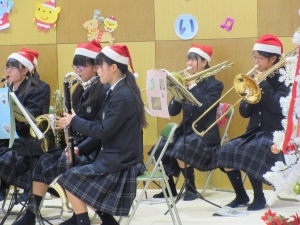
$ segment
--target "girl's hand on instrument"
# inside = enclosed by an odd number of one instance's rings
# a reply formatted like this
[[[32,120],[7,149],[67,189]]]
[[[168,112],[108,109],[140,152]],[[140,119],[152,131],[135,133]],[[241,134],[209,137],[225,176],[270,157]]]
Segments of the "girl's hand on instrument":
[[[79,151],[78,147],[74,147],[74,153],[75,157],[79,156]],[[68,148],[65,148],[64,152],[65,151],[66,158],[69,159]]]
[[[58,116],[55,116],[55,129],[58,130],[63,129],[63,125],[62,118]]]
[[[72,110],[72,114],[65,113],[63,114],[64,118],[63,116],[62,121],[63,125],[62,123],[63,128],[68,127],[66,126],[70,125],[70,123],[74,116],[76,116],[76,115],[73,109]]]
[[[187,89],[188,89],[190,85],[195,84],[196,84],[196,80],[194,80],[196,79],[192,80],[186,83],[185,85]]]

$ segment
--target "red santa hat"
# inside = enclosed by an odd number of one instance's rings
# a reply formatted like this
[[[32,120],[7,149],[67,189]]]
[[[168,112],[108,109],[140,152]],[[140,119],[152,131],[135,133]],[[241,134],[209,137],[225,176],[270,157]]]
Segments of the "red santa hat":
[[[23,48],[19,51],[22,52],[28,53],[33,55],[34,59],[33,58],[33,63],[36,67],[38,63],[38,59],[39,53],[36,51],[25,48]]]
[[[107,21],[112,22],[116,22],[116,18],[115,20],[114,16],[110,16],[112,17],[106,18]]]
[[[55,1],[56,0],[53,0],[46,2],[40,5],[43,6],[44,6],[51,9],[56,10]]]
[[[127,46],[126,45],[118,44],[117,45],[107,46],[102,49],[101,52],[108,57],[113,60],[119,63],[127,65],[130,64],[131,69],[135,78],[139,77],[137,73],[135,73],[132,63],[132,60]]]
[[[195,44],[192,44],[190,49],[189,49],[188,53],[192,52],[197,54],[201,56],[201,57],[205,59],[209,62],[210,62],[213,51],[211,46],[203,46]]]
[[[283,46],[281,41],[276,37],[272,35],[268,34],[264,35],[257,40],[253,48],[253,52],[255,50],[262,51],[270,53],[273,53],[281,55],[283,52]]]
[[[88,43],[81,43],[77,45],[77,47],[75,51],[75,55],[82,55],[90,58],[95,59],[98,53],[101,51],[102,47],[99,42],[100,41],[93,40]]]
[[[10,59],[14,59],[18,61],[27,68],[28,68],[29,71],[32,72],[34,68],[33,64],[34,58],[35,57],[31,54],[23,52],[16,52],[18,53],[13,53],[7,58]]]

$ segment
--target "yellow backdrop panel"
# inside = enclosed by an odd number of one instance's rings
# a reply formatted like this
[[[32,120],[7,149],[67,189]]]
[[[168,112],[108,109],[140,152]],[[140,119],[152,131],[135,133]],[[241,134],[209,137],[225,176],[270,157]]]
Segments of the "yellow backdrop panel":
[[[247,0],[242,1],[236,0],[210,1],[203,0],[193,1],[171,0],[155,0],[155,32],[157,40],[178,40],[178,38],[174,31],[174,24],[177,17],[182,14],[192,14],[198,22],[199,27],[198,32],[195,37],[195,39],[206,39],[229,38],[257,37],[257,1]],[[226,17],[229,17],[235,20],[232,30],[229,32],[221,28],[220,25],[225,22]]]
[[[279,36],[291,36],[298,27],[300,23],[300,18],[298,12],[299,7],[300,9],[300,1],[298,0],[281,1],[265,0],[258,0],[258,35],[260,36],[267,33],[273,34]]]
[[[117,42],[131,41],[150,41],[154,40],[154,8],[153,1],[146,0],[132,1],[106,0],[97,1],[93,0],[77,0],[75,5],[73,0],[65,0],[63,1],[57,1],[57,5],[61,5],[62,11],[65,10],[65,13],[61,13],[58,23],[57,38],[57,43],[75,43],[88,41],[86,40],[87,31],[83,28],[82,23],[83,22],[93,18],[94,10],[98,9],[101,13],[100,16],[107,18],[111,16],[114,16],[118,23],[118,27],[113,34]],[[99,27],[103,30],[103,24]]]
[[[33,22],[34,17],[35,7],[36,0],[27,0],[25,1],[15,1],[15,4],[12,9],[10,14],[8,16],[10,23],[10,28],[0,31],[0,45],[16,45],[37,44],[51,44],[56,43],[56,28],[50,28],[48,32],[38,30],[35,22]]]

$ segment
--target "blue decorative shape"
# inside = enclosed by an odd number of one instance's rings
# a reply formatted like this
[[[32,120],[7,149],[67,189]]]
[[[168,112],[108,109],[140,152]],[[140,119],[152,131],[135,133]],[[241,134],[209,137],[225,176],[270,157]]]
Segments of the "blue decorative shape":
[[[191,39],[197,34],[198,30],[198,23],[197,21],[192,15],[188,14],[181,14],[176,20],[174,25],[174,29],[176,34],[180,39],[187,40]]]

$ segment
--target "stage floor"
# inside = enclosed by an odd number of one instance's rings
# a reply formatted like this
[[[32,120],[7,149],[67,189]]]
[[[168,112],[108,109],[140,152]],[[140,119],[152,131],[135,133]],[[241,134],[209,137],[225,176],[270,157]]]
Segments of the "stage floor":
[[[210,225],[216,225],[223,224],[232,225],[237,224],[242,225],[264,224],[260,217],[268,210],[266,209],[271,209],[272,211],[287,217],[296,213],[300,214],[300,202],[286,201],[276,199],[273,205],[262,210],[252,212],[248,215],[244,217],[222,217],[212,216],[219,208],[200,199],[196,199],[196,200],[188,202],[181,200],[177,203],[177,207],[181,221],[183,225],[197,225],[201,224]],[[173,225],[170,215],[164,215],[167,209],[167,206],[165,202],[153,204],[146,204],[144,201],[139,207],[133,219],[130,224],[133,225]],[[207,190],[203,196],[207,200],[212,202],[218,205],[222,206],[234,199],[234,194],[226,192],[219,192]],[[63,221],[60,218],[56,219],[52,219],[55,217],[59,217],[60,210],[55,208],[47,208],[43,207],[41,210],[42,215],[49,220],[52,224],[57,225]],[[6,225],[12,224],[15,219],[17,214],[21,208],[20,204],[13,207],[13,213],[8,218],[5,223]],[[52,199],[48,195],[43,205],[61,206],[61,203],[60,199]],[[159,191],[157,190],[148,190],[148,197],[149,199]],[[97,217],[91,224],[101,224],[101,220]],[[268,199],[272,191],[266,190],[265,194]],[[246,206],[235,209],[239,211],[246,211]],[[253,195],[252,190],[247,192],[252,201]],[[127,218],[126,217],[122,220],[121,225],[126,223]],[[68,213],[63,213],[66,218],[72,215]],[[1,221],[5,214],[0,214],[0,219]],[[92,211],[89,215],[93,216]],[[7,203],[5,208],[9,207]],[[283,195],[281,197],[289,197]]]

